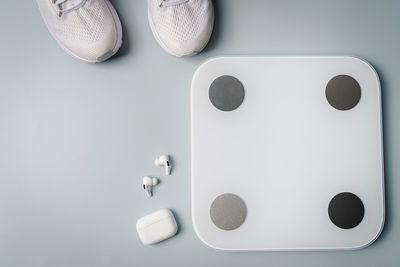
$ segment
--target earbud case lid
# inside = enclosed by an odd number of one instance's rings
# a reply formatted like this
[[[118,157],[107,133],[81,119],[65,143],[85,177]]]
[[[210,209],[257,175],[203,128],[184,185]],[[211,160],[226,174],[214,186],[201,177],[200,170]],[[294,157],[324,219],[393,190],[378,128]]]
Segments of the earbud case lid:
[[[177,231],[177,225],[173,213],[168,209],[162,209],[141,218],[137,221],[136,226],[137,231],[140,239],[143,244],[148,245],[154,244],[169,238],[175,235]]]

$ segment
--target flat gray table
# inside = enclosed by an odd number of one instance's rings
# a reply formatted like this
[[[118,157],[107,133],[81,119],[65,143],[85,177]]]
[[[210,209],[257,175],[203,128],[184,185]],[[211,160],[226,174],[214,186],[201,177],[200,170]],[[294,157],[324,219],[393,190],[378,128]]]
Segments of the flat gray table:
[[[105,63],[90,65],[75,61],[59,48],[46,29],[34,1],[3,1],[0,11],[1,38],[0,52],[0,267],[19,267],[160,266],[400,266],[400,163],[400,103],[400,1],[394,0],[279,0],[260,1],[222,0],[215,2],[215,28],[211,41],[203,53],[194,57],[179,59],[166,54],[154,40],[147,22],[146,1],[118,0],[113,1],[123,24],[124,44],[117,56]],[[383,103],[387,215],[385,228],[379,239],[368,248],[354,251],[318,252],[259,252],[233,253],[217,251],[207,247],[196,237],[191,223],[190,208],[190,184],[189,91],[192,74],[199,64],[210,57],[220,55],[353,55],[367,60],[378,70],[382,83]],[[156,246],[142,246],[135,231],[135,222],[139,217],[164,207],[172,208],[181,227],[177,236]],[[175,164],[172,176],[162,176],[164,170],[153,165],[154,158],[163,153],[171,153]],[[161,177],[161,183],[155,190],[154,198],[148,199],[141,188],[142,175],[153,175]]]

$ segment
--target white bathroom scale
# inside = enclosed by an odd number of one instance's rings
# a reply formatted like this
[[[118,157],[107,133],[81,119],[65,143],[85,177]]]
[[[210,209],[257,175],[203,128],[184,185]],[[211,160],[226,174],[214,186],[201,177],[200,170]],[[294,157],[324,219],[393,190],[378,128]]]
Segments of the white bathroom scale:
[[[195,231],[200,239],[210,247],[225,250],[316,250],[361,248],[371,244],[379,235],[384,225],[384,195],[381,102],[380,82],[376,72],[367,62],[353,57],[223,57],[210,59],[199,67],[193,77],[191,88],[191,191],[192,219]]]

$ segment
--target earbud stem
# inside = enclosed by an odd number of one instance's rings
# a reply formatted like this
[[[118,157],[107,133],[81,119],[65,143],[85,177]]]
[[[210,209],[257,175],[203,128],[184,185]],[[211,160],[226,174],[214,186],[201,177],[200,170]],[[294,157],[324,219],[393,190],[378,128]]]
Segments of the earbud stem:
[[[166,175],[170,175],[171,171],[171,167],[169,161],[167,161],[165,165],[165,169]]]
[[[146,195],[149,197],[153,196],[152,195],[152,193],[149,186],[146,186],[145,189]]]

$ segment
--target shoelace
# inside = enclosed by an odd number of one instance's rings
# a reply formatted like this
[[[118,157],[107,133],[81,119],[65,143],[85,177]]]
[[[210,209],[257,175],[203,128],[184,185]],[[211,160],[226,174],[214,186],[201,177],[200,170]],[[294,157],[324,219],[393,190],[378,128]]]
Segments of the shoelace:
[[[69,0],[51,0],[53,4],[57,5],[58,9],[58,16],[60,17],[64,14],[69,13],[80,8],[81,7],[85,4],[87,0],[82,0],[77,4],[69,8],[65,9],[61,9],[61,4],[62,4],[68,1]]]
[[[162,7],[169,7],[179,5],[187,2],[190,0],[177,0],[173,1],[159,0],[158,3],[159,1],[159,5],[160,9]]]

